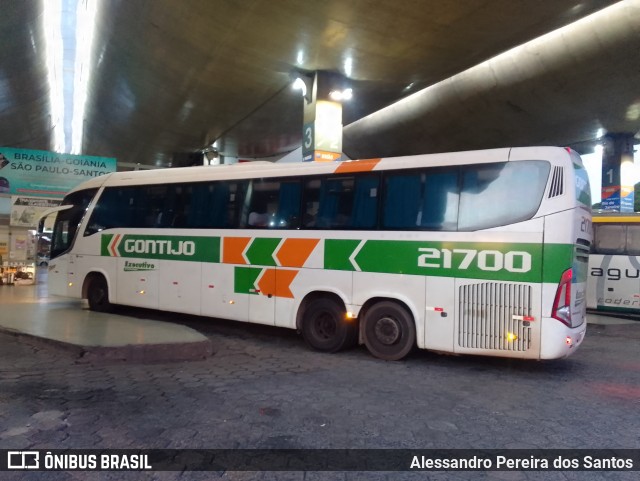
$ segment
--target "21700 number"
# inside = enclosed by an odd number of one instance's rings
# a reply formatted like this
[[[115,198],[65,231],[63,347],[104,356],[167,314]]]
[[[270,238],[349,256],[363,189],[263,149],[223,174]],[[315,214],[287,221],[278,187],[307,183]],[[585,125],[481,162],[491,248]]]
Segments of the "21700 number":
[[[532,263],[531,254],[523,251],[510,251],[505,253],[495,250],[449,249],[444,248],[440,249],[434,248],[419,248],[418,251],[423,253],[418,256],[418,267],[451,269],[455,265],[455,269],[466,270],[472,266],[484,271],[497,271],[504,270],[515,273],[524,273],[530,271]]]

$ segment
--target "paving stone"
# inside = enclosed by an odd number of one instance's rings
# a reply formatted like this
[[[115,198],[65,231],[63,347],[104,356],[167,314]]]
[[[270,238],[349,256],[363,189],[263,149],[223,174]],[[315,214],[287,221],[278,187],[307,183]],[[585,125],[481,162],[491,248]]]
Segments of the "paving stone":
[[[418,352],[402,363],[391,363],[372,359],[362,347],[334,355],[311,352],[299,338],[262,326],[228,323],[213,325],[201,329],[215,344],[218,353],[205,360],[187,363],[76,365],[68,354],[50,347],[37,349],[8,336],[0,336],[0,448],[240,448],[546,448],[638,448],[640,442],[639,390],[640,376],[639,324],[605,334],[591,330],[580,350],[570,358],[555,362],[536,362],[474,357],[457,357]],[[257,473],[235,472],[217,473],[136,473],[135,477],[116,473],[3,473],[2,480],[45,479],[93,479],[360,480],[463,480],[472,479],[511,480],[638,479],[626,473],[428,473]]]

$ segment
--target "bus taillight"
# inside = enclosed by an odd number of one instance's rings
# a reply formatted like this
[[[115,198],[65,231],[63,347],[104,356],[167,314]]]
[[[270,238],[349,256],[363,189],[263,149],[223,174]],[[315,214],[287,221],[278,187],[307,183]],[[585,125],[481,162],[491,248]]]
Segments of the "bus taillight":
[[[571,319],[571,293],[572,269],[568,269],[562,274],[560,282],[557,289],[552,309],[551,316],[572,328]]]

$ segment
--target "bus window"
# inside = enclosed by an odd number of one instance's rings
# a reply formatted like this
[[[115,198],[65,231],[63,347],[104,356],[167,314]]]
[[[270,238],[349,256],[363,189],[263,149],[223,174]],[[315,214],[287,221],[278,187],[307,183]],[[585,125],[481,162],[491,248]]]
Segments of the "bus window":
[[[383,210],[383,224],[384,228],[395,229],[415,229],[418,224],[418,215],[420,207],[420,200],[422,197],[422,176],[415,172],[399,173],[386,176],[384,209]]]
[[[415,229],[455,231],[457,227],[458,206],[459,202],[458,170],[425,169],[418,171],[411,171],[386,175],[385,190],[385,198],[383,210],[383,227],[387,229]]]
[[[140,197],[135,204],[136,213],[134,218],[138,219],[136,227],[152,227],[161,228],[170,226],[173,220],[174,213],[171,198],[168,187],[165,183],[164,185],[150,185],[140,190]]]
[[[459,200],[458,170],[442,171],[434,171],[427,171],[425,178],[423,201],[418,221],[418,225],[423,228],[429,230],[436,230],[453,231],[457,230],[457,223]]]
[[[377,205],[379,182],[379,176],[358,176],[356,179],[351,220],[351,228],[370,229],[375,227],[377,222]]]
[[[245,201],[245,208],[243,214],[244,225],[253,228],[296,228],[299,222],[300,214],[300,204],[301,190],[299,181],[295,180],[271,179],[259,179],[252,182]]]
[[[469,231],[497,227],[530,219],[536,213],[541,202],[547,182],[551,164],[545,161],[519,161],[511,162],[479,165],[466,167],[463,174],[458,229],[464,231]]]
[[[640,225],[627,225],[626,246],[626,254],[632,256],[640,256]]]
[[[379,183],[379,175],[360,175],[345,177],[330,177],[308,180],[305,185],[305,210],[303,218],[303,226],[308,228],[331,229],[343,229],[347,228],[364,229],[371,229],[376,227]]]
[[[301,184],[297,181],[283,181],[280,185],[277,211],[275,216],[274,223],[276,227],[289,228],[294,228],[298,227],[300,215],[301,189]]]
[[[625,254],[625,249],[626,238],[625,231],[625,226],[619,225],[598,225],[595,234],[595,252],[602,254]]]
[[[60,211],[57,216],[54,224],[51,242],[51,259],[67,251],[72,247],[76,232],[89,204],[97,192],[97,189],[88,189],[75,192],[66,196],[61,204],[74,206],[68,210]]]
[[[238,206],[237,202],[240,197],[241,182],[229,181],[220,181],[222,182],[196,183],[185,187],[186,192],[184,201],[186,212],[186,228],[230,228],[237,227],[238,221]]]
[[[126,187],[122,188],[106,188],[100,196],[94,208],[86,229],[84,235],[89,236],[103,230],[119,227],[135,227],[134,218],[134,208],[136,197],[137,187]]]
[[[319,208],[319,196],[321,181],[321,179],[316,178],[310,180],[305,183],[304,192],[304,204],[302,220],[302,228],[316,228],[317,216]]]

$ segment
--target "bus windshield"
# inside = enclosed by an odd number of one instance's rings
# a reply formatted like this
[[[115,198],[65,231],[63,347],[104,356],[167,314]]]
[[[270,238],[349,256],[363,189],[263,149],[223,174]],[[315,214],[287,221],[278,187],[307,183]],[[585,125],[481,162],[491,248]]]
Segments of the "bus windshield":
[[[62,205],[69,205],[73,206],[69,209],[58,212],[54,225],[51,243],[51,259],[52,259],[66,252],[71,248],[76,232],[84,214],[92,198],[96,195],[97,189],[88,189],[75,192],[67,195],[63,201]]]

